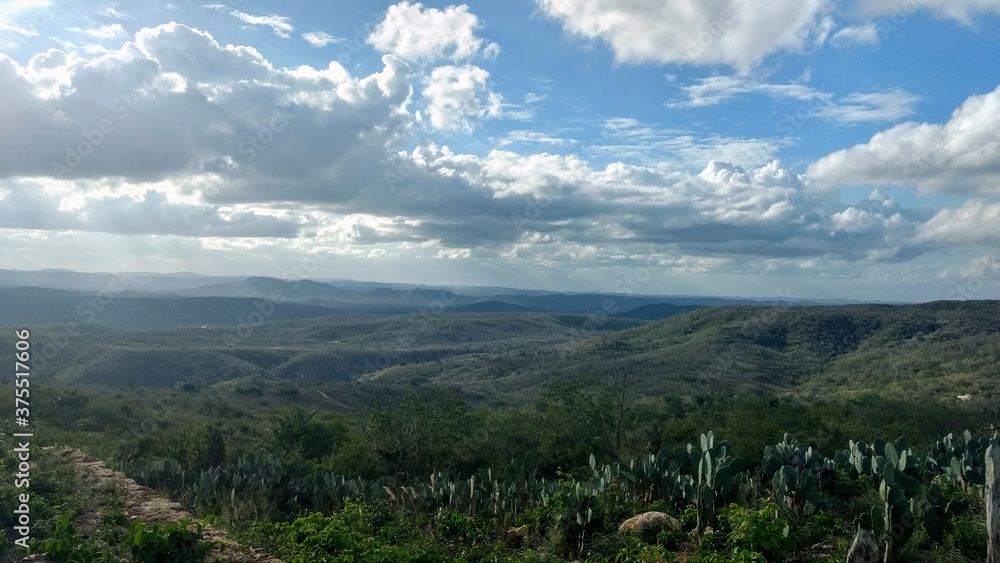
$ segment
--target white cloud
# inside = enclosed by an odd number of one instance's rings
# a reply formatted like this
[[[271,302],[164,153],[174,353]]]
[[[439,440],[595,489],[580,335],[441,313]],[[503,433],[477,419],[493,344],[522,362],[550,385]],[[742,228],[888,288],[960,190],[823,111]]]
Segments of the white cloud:
[[[380,51],[393,54],[408,61],[430,61],[449,59],[456,61],[469,60],[478,56],[493,58],[499,53],[499,46],[494,43],[485,44],[484,40],[475,34],[482,25],[478,17],[469,11],[468,5],[450,6],[442,10],[435,8],[426,8],[420,3],[403,2],[389,7],[385,17],[367,38],[368,42]]]
[[[901,89],[893,89],[889,91],[865,93],[853,93],[843,97],[817,111],[817,115],[826,119],[842,123],[876,122],[883,121],[897,121],[908,117],[914,113],[915,108],[921,97]]]
[[[683,88],[687,100],[666,103],[668,107],[685,108],[713,106],[745,95],[763,95],[778,100],[793,100],[805,102],[804,107],[809,114],[844,123],[852,123],[866,121],[893,121],[912,115],[915,106],[920,100],[919,96],[898,88],[880,92],[857,92],[838,98],[831,94],[801,83],[783,84],[772,84],[741,76],[710,76]]]
[[[0,86],[6,94],[0,109],[1,178],[56,175],[75,180],[115,177],[137,180],[185,179],[178,188],[202,192],[205,188],[180,188],[196,179],[209,183],[232,174],[214,197],[255,198],[296,176],[316,178],[309,169],[333,168],[345,172],[369,165],[373,176],[380,174],[379,161],[387,157],[386,149],[407,134],[413,118],[405,108],[411,94],[408,65],[389,55],[383,58],[384,70],[367,77],[354,78],[335,62],[326,69],[276,69],[252,47],[220,45],[208,34],[176,23],[140,30],[133,41],[106,55],[87,59],[56,51],[37,54],[23,66],[0,54]],[[329,184],[302,183],[303,190],[329,191]]]
[[[879,34],[877,25],[872,22],[862,25],[845,27],[836,31],[831,38],[831,42],[834,46],[841,47],[857,44],[877,44],[879,41]]]
[[[947,268],[941,271],[937,278],[945,280],[951,279],[970,280],[981,280],[996,279],[1000,278],[1000,262],[996,253],[992,253],[973,259],[966,264],[955,268]],[[975,285],[965,287],[965,294],[972,293]]]
[[[435,68],[427,78],[423,95],[432,125],[437,129],[472,131],[474,119],[488,117],[495,118],[500,116],[503,101],[499,95],[489,90],[487,83],[490,74],[480,67],[468,65],[459,67],[450,65]]]
[[[551,145],[555,146],[576,144],[576,140],[559,137],[542,131],[522,130],[512,130],[503,135],[498,142],[498,146],[503,147],[513,144],[519,143],[540,144]]]
[[[724,0],[535,0],[548,15],[561,21],[566,31],[590,39],[601,39],[611,47],[617,61],[627,63],[647,63],[726,64],[745,72],[770,54],[785,51],[798,51],[810,44],[824,29],[824,22],[832,6],[830,0],[776,0],[765,3]]]
[[[902,3],[897,0],[859,0],[858,5],[862,13],[869,16],[892,16],[898,18],[908,17],[919,10],[926,10],[940,18],[953,19],[966,24],[970,24],[976,15],[984,13],[1000,13],[1000,0],[912,0]]]
[[[302,36],[308,43],[314,47],[321,48],[333,43],[344,41],[343,39],[332,36],[324,32],[320,31],[321,32],[311,32],[302,34]]]
[[[907,122],[876,134],[866,143],[835,152],[814,162],[809,168],[807,176],[819,185],[912,185],[925,192],[1000,194],[1000,87],[991,93],[969,97],[952,115],[947,123],[939,124]]]
[[[70,31],[74,31],[85,34],[96,39],[103,40],[109,40],[124,36],[126,34],[122,24],[110,24],[92,28],[83,29],[75,27],[69,29]]]
[[[651,165],[668,163],[689,170],[700,170],[711,160],[725,161],[747,166],[775,159],[781,142],[767,139],[725,137],[716,135],[696,135],[684,130],[665,129],[630,118],[612,118],[604,121],[601,136],[585,148],[592,154]]]
[[[762,94],[777,99],[790,99],[804,101],[830,99],[830,95],[819,91],[805,84],[773,84],[760,82],[750,78],[739,76],[724,75],[710,77],[698,80],[695,84],[682,87],[689,99],[679,102],[669,102],[667,107],[700,107],[716,105],[746,94]]]
[[[849,232],[854,234],[864,232],[872,228],[875,221],[875,216],[871,213],[852,207],[846,209],[831,216],[833,227],[835,231]]]
[[[919,96],[898,88],[879,92],[857,92],[838,98],[831,94],[800,83],[782,84],[771,84],[740,76],[715,76],[698,80],[695,84],[683,87],[687,100],[667,102],[666,106],[676,108],[694,108],[711,106],[730,101],[739,97],[751,95],[764,95],[776,100],[791,100],[803,102],[797,118],[819,117],[831,121],[848,124],[863,122],[897,121],[913,114],[917,103],[921,100]]]
[[[14,47],[20,39],[27,37],[34,37],[38,35],[38,31],[30,22],[18,23],[31,12],[38,10],[51,9],[51,0],[27,0],[15,2],[6,2],[0,3],[0,33],[14,35],[9,38],[0,37],[0,47],[7,48]]]
[[[807,190],[799,176],[773,159],[782,141],[723,137],[666,129],[630,118],[607,119],[601,139],[579,149],[584,156],[492,150],[484,156],[458,153],[429,141],[414,149],[408,145],[419,125],[410,111],[412,68],[394,55],[384,55],[379,72],[356,77],[335,62],[325,68],[277,66],[250,46],[220,45],[210,34],[175,23],[139,30],[134,39],[100,57],[85,58],[53,50],[35,55],[23,64],[0,54],[0,84],[5,96],[0,109],[0,225],[57,232],[70,230],[142,236],[153,234],[203,239],[203,248],[237,249],[296,246],[348,256],[453,256],[472,261],[487,255],[550,263],[586,259],[588,268],[630,264],[648,242],[661,245],[672,268],[692,272],[749,267],[757,258],[791,264],[794,260],[893,261],[915,255],[940,243],[911,237],[919,221],[884,198],[851,210],[828,193]],[[502,99],[489,89],[489,73],[479,67],[454,65],[435,68],[422,84],[429,123],[438,129],[471,130],[480,119],[506,117]],[[561,148],[558,133],[516,130],[495,140],[499,148],[526,141]],[[74,164],[66,162],[67,151],[88,152]],[[52,162],[69,167],[60,180]]]
[[[158,190],[164,186],[149,185],[119,186],[109,193],[96,182],[89,193],[80,191],[75,183],[40,179],[25,179],[9,183],[9,192],[0,199],[0,222],[5,229],[68,230],[132,235],[141,234],[178,234],[186,236],[207,237],[219,236],[226,237],[259,236],[282,238],[295,238],[299,226],[296,217],[280,217],[241,206],[229,207],[210,205],[186,205],[170,201],[167,193]]]
[[[919,242],[931,242],[952,245],[989,245],[994,246],[1000,243],[1000,204],[973,199],[956,209],[944,209],[935,214],[931,219],[921,226],[915,238]]]
[[[820,22],[813,32],[813,40],[812,42],[814,46],[822,46],[827,40],[836,28],[836,21],[830,16],[825,16]]]
[[[202,6],[203,8],[216,10],[227,14],[248,25],[270,27],[275,35],[282,38],[289,38],[294,28],[289,17],[275,14],[270,14],[263,16],[259,16],[233,9],[221,4],[210,4]]]
[[[133,19],[132,13],[124,12],[118,9],[119,5],[116,3],[110,3],[102,6],[98,13],[104,17],[122,20],[128,20]]]

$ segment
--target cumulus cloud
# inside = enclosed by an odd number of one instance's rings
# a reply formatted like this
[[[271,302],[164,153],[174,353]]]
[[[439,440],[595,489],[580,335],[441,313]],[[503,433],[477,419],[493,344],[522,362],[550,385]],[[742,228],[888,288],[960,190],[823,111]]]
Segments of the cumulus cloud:
[[[962,266],[955,268],[945,268],[939,274],[937,278],[945,280],[949,279],[974,280],[981,282],[985,280],[997,280],[1000,276],[1000,260],[995,253],[991,253],[972,260]],[[976,285],[970,285],[965,287],[966,291],[961,291],[963,297],[967,297],[971,293],[975,293]],[[963,289],[960,285],[959,289]]]
[[[643,63],[726,64],[745,72],[770,54],[785,51],[797,51],[809,45],[825,28],[826,17],[833,5],[827,0],[779,0],[766,3],[752,3],[739,0],[535,0],[545,13],[561,22],[567,32],[589,39],[600,39],[608,44],[619,62],[635,64]]]
[[[830,257],[846,260],[888,261],[918,254],[921,250],[905,243],[916,223],[906,212],[885,203],[856,210],[872,215],[862,224],[846,228],[853,212],[836,217],[846,206],[805,189],[800,177],[775,161],[762,167],[746,168],[714,160],[697,175],[617,162],[597,170],[578,157],[544,153],[523,155],[497,149],[484,158],[455,154],[445,147],[426,146],[407,156],[422,173],[413,175],[417,182],[409,188],[424,194],[442,177],[458,181],[452,189],[451,209],[454,216],[475,216],[475,226],[465,222],[460,228],[473,233],[456,237],[453,221],[441,225],[441,216],[424,216],[420,228],[423,234],[459,247],[468,237],[488,246],[500,245],[517,254],[517,246],[545,241],[551,248],[618,245],[619,249],[652,243],[663,245],[679,253],[707,256],[752,256],[778,258]],[[603,250],[596,250],[595,259],[610,259]],[[399,210],[397,203],[389,206],[392,212]]]
[[[1000,194],[1000,88],[989,93],[970,97],[942,124],[907,122],[878,133],[866,143],[832,153],[810,165],[806,175],[818,185],[914,185],[924,192]]]
[[[935,214],[931,219],[921,226],[915,237],[917,241],[964,245],[973,244],[994,246],[1000,242],[1000,204],[973,199],[956,209],[944,209]]]
[[[493,58],[499,53],[499,46],[494,43],[487,43],[475,33],[482,25],[478,17],[469,11],[468,5],[450,6],[444,9],[426,8],[420,3],[403,2],[389,7],[385,17],[368,37],[367,41],[377,49],[385,53],[391,53],[408,61],[433,61],[448,59],[456,61],[469,60],[478,56]]]
[[[165,193],[153,190],[125,195],[103,195],[89,196],[75,191],[72,184],[64,185],[64,189],[50,189],[54,183],[37,180],[24,180],[7,184],[8,190],[0,199],[0,223],[7,229],[64,230],[99,232],[128,235],[145,234],[163,235],[168,234],[199,237],[236,237],[255,236],[290,238],[297,236],[298,224],[293,220],[260,214],[251,210],[205,205],[186,205],[169,202]]]
[[[105,56],[84,60],[54,50],[34,56],[23,66],[0,54],[0,81],[7,95],[0,112],[0,124],[7,134],[0,138],[0,177],[53,175],[73,179],[113,176],[151,180],[177,175],[236,176],[224,190],[233,192],[246,177],[290,178],[308,162],[317,167],[335,167],[344,159],[358,158],[365,149],[378,155],[405,133],[412,118],[404,108],[411,94],[408,65],[391,56],[384,57],[384,70],[369,77],[353,78],[335,62],[326,69],[276,69],[252,47],[220,46],[209,34],[173,23],[139,31],[136,40]],[[287,129],[297,133],[281,135]]]
[[[502,98],[488,88],[487,81],[490,73],[479,67],[468,65],[460,66],[449,66],[436,67],[427,78],[423,93],[431,123],[435,128],[471,132],[473,128],[473,120],[486,117],[493,118],[501,116]]]
[[[828,193],[806,189],[801,177],[772,159],[780,144],[772,140],[705,137],[659,128],[631,118],[607,119],[601,142],[580,149],[589,157],[601,146],[606,158],[599,166],[578,155],[491,150],[484,155],[462,154],[428,140],[415,148],[408,144],[419,124],[409,108],[413,94],[411,66],[391,53],[383,56],[381,70],[367,76],[354,76],[336,62],[324,68],[276,66],[252,47],[219,44],[210,34],[176,23],[140,30],[134,40],[102,56],[85,58],[55,50],[39,53],[23,64],[0,55],[0,87],[5,93],[0,122],[0,224],[23,229],[195,237],[214,248],[233,248],[235,238],[285,238],[321,251],[373,257],[397,252],[462,260],[505,255],[546,262],[588,257],[596,264],[616,264],[641,254],[639,247],[658,244],[673,266],[694,271],[753,261],[831,258],[842,260],[891,261],[914,255],[935,243],[912,238],[919,219],[883,199],[851,210]],[[470,130],[477,120],[502,115],[500,97],[488,89],[488,72],[471,64],[436,67],[423,84],[430,124],[441,129]],[[559,146],[557,138],[516,131],[508,138]]]

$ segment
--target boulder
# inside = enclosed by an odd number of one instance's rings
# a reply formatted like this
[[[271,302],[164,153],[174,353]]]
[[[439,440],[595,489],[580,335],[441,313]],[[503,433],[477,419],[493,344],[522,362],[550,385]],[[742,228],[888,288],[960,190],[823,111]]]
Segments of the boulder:
[[[648,530],[659,529],[667,527],[677,531],[682,530],[680,523],[673,517],[665,513],[652,511],[643,513],[632,517],[622,523],[619,528],[618,534],[631,534],[640,535]]]

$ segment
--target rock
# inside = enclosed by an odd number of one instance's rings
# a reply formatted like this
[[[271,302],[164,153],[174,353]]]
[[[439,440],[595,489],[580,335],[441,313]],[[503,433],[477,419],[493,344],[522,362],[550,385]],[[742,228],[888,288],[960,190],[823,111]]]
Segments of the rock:
[[[650,529],[668,527],[676,531],[682,531],[680,523],[674,517],[662,512],[647,512],[632,517],[622,523],[618,531],[619,534],[641,534]]]
[[[508,529],[506,533],[506,538],[508,541],[516,539],[522,539],[528,535],[528,525],[521,525],[523,526],[513,527]]]

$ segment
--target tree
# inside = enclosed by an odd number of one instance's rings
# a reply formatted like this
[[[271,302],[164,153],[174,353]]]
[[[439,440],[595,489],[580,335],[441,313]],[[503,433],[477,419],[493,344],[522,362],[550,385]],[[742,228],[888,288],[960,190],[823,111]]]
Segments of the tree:
[[[349,431],[345,423],[339,418],[334,418],[331,414],[324,417],[317,417],[318,410],[308,413],[297,407],[278,414],[278,424],[273,430],[273,440],[275,446],[300,455],[307,460],[319,460],[333,453],[336,447],[345,441]]]
[[[389,407],[373,407],[364,431],[374,450],[386,464],[389,471],[411,474],[428,472],[438,470],[471,472],[478,469],[479,461],[468,446],[472,443],[474,424],[474,419],[465,398],[456,390],[427,388],[408,394],[399,404]]]

